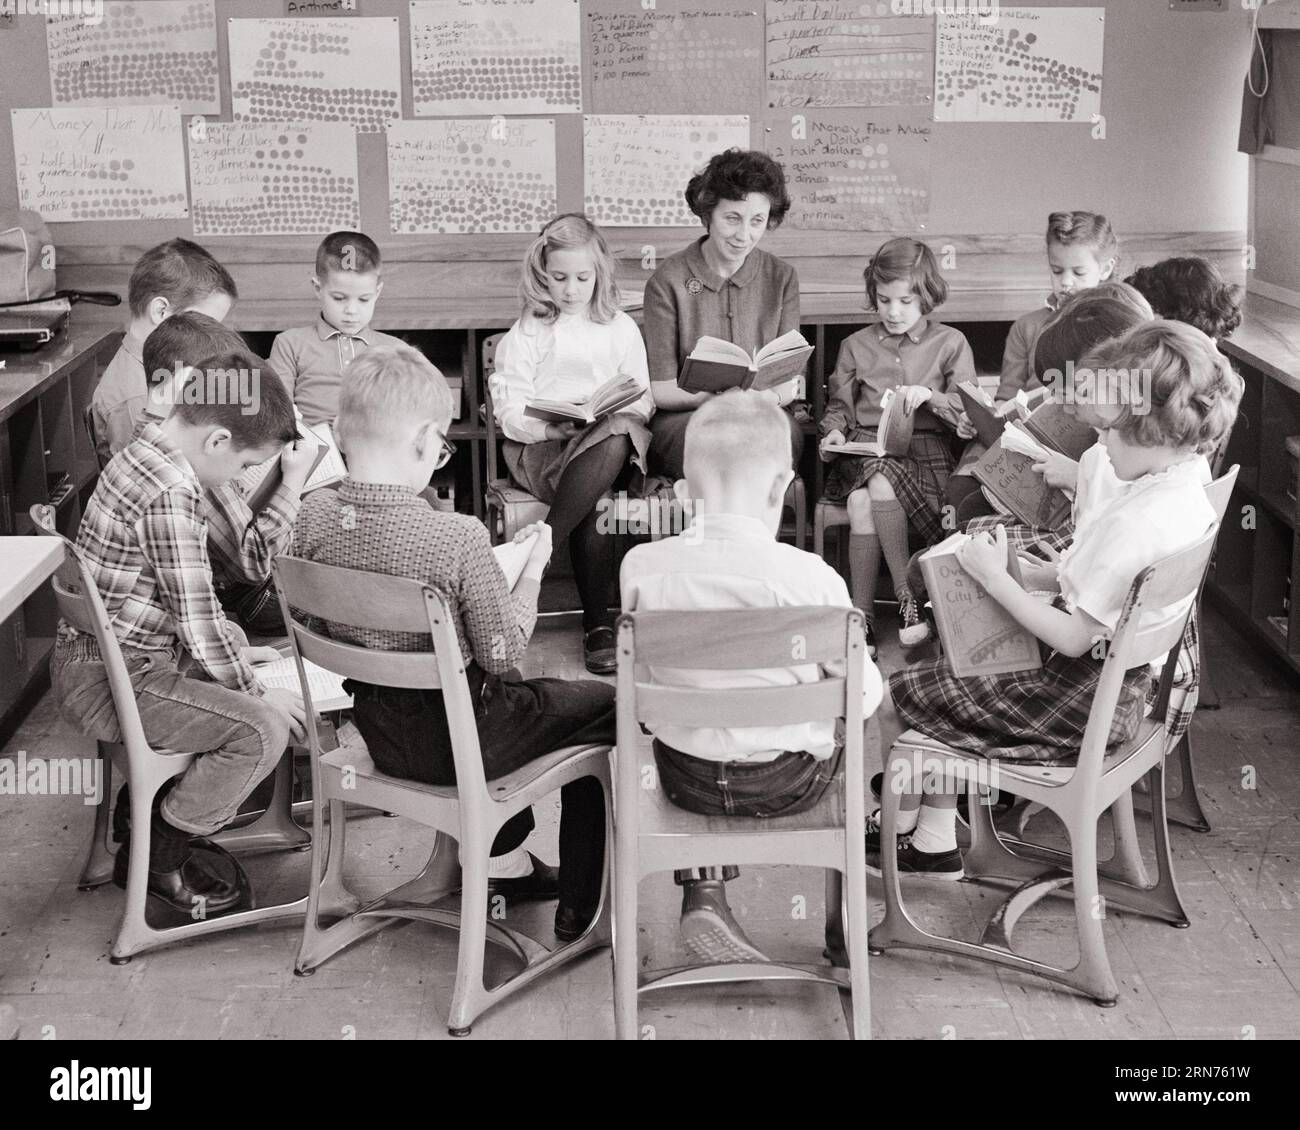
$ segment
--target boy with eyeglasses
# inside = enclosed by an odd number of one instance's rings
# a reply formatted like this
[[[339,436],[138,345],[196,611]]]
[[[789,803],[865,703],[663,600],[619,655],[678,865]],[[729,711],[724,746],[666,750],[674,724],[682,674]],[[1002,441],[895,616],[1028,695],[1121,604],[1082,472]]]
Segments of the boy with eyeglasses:
[[[451,394],[438,370],[416,349],[370,350],[352,363],[341,384],[337,433],[349,470],[337,491],[318,491],[304,500],[295,528],[293,555],[324,564],[414,579],[440,588],[451,607],[475,709],[481,752],[489,782],[557,750],[573,745],[614,744],[614,688],[600,682],[518,678],[513,670],[522,658],[536,622],[541,577],[551,555],[551,528],[540,522],[520,532],[518,539],[539,535],[518,583],[509,589],[482,522],[470,516],[433,510],[419,495],[433,472],[450,458]],[[600,899],[605,834],[603,793],[596,778],[583,778],[562,788],[559,874],[522,848],[534,824],[528,809],[503,826],[494,842],[489,893],[517,900],[559,897],[554,932],[564,942],[582,935],[591,921]],[[441,691],[390,688],[350,681],[355,721],[377,768],[385,774],[441,786],[456,784],[451,742]],[[372,631],[332,622],[323,626],[331,637],[356,645],[396,651],[432,650],[428,633]]]

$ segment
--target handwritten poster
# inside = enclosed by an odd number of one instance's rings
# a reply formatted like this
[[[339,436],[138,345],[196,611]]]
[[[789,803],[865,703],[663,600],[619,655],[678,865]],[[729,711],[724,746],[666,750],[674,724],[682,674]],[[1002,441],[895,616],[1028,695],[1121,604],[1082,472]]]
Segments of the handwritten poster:
[[[749,117],[742,115],[717,116],[693,115],[588,115],[584,120],[585,211],[595,222],[612,226],[698,226],[699,221],[687,208],[683,194],[689,180],[715,154],[733,146],[747,149],[750,144]]]
[[[531,114],[581,110],[581,72],[578,0],[412,0],[410,31],[413,98],[415,115]]]
[[[921,232],[929,220],[931,169],[931,122],[925,108],[873,109],[868,115],[858,111],[832,110],[792,115],[773,114],[767,119],[767,151],[785,170],[792,206],[783,226],[802,229],[892,232],[899,234]]]
[[[437,233],[536,232],[557,213],[554,120],[498,118],[395,122],[387,130],[390,209],[390,226],[393,233]]]
[[[350,123],[310,122],[268,125],[206,122],[199,130],[192,128],[189,145],[190,181],[195,235],[316,234],[332,230],[357,228],[360,224],[355,129]]]
[[[991,22],[974,12],[938,14],[937,19],[934,117],[938,121],[1021,121],[1090,122],[1100,112],[1104,45],[1104,8],[1098,7],[1033,8],[1000,8],[999,19]]]
[[[48,222],[108,220],[175,219],[188,216],[181,119],[179,106],[14,109],[10,111],[20,207],[38,212]]]
[[[230,79],[234,120],[255,122],[316,120],[353,123],[361,131],[376,132],[401,115],[399,25],[395,17],[235,19],[229,20]]]
[[[584,18],[590,81],[590,107],[593,113],[688,113],[705,105],[715,112],[747,111],[762,99],[763,31],[762,18],[755,10],[702,6],[692,0],[661,0],[655,9],[643,10],[637,5],[620,12],[587,11]]]
[[[895,6],[882,0],[867,3],[827,0],[768,0],[767,7],[767,102],[771,108],[802,107],[928,105],[932,97],[934,57],[934,17],[892,14]]]
[[[46,38],[52,97],[56,105],[98,105],[179,104],[183,114],[220,112],[216,18],[213,0],[135,0],[131,2],[104,2],[102,21],[90,24],[80,15],[58,15],[47,17]]]

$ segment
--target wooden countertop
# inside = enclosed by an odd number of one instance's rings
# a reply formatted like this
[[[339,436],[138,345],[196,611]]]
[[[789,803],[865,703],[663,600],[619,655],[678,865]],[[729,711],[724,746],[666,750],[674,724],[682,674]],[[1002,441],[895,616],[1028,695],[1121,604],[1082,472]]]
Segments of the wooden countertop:
[[[372,326],[387,333],[408,330],[493,330],[509,328],[520,314],[519,301],[513,293],[454,299],[380,299]],[[1012,321],[1044,302],[1046,288],[1030,290],[954,290],[936,316],[945,323]],[[274,332],[315,321],[320,309],[313,300],[240,300],[225,322],[237,331]],[[878,319],[866,309],[865,295],[860,285],[846,290],[804,290],[801,294],[801,321],[805,324],[864,323]],[[120,311],[86,307],[85,314],[96,319],[101,327],[120,327],[124,319]],[[628,311],[639,324],[643,318],[640,306]]]
[[[1300,309],[1252,293],[1243,303],[1243,323],[1231,337],[1222,343],[1222,350],[1231,357],[1260,370],[1296,392],[1300,392]]]
[[[0,536],[0,623],[9,618],[23,603],[63,562],[64,546],[61,540],[46,536]]]
[[[79,317],[81,310],[74,310],[71,320],[62,334],[48,345],[33,351],[0,351],[0,421],[5,420],[64,376],[67,370],[94,351],[114,349],[121,334],[121,312],[116,313],[116,324],[110,326]]]

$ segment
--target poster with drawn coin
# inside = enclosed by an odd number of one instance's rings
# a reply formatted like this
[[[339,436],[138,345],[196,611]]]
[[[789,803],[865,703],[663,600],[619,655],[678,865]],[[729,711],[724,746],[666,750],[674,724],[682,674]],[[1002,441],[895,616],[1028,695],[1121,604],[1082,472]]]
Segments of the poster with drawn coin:
[[[293,124],[207,123],[190,131],[189,166],[195,236],[313,234],[360,226],[355,126],[348,123],[306,122]]]
[[[584,117],[585,211],[595,222],[612,226],[698,226],[699,221],[687,208],[683,194],[689,180],[713,155],[731,147],[750,148],[750,119],[744,115],[591,115]]]
[[[410,47],[414,112],[416,116],[541,114],[581,111],[581,70],[578,0],[414,0],[410,9]]]
[[[230,19],[229,24],[230,79],[234,120],[255,122],[316,120],[353,123],[360,131],[377,132],[401,115],[399,22],[396,18],[376,17],[326,18]]]
[[[554,120],[508,118],[395,122],[387,130],[387,141],[391,231],[395,234],[427,233],[442,234],[505,232],[536,232],[557,213],[557,197]]]
[[[934,16],[895,14],[891,0],[869,0],[857,4],[846,0],[767,0],[766,11],[767,105],[772,108],[799,107],[929,105],[933,94],[934,44]]]
[[[13,109],[11,119],[19,207],[38,212],[47,223],[113,220],[178,219],[189,216],[180,108],[174,106]]]
[[[92,24],[78,14],[50,15],[46,22],[46,40],[52,99],[55,105],[106,105],[179,104],[183,114],[219,113],[221,106],[218,72],[218,49],[214,0],[108,0],[103,5],[102,19]]]
[[[937,19],[934,112],[935,121],[1091,122],[1100,111],[1104,53],[1105,11],[1102,7],[1002,7],[996,20],[971,12],[939,12]]]
[[[741,9],[687,0],[659,0],[655,7],[647,10],[633,4],[616,11],[586,10],[583,21],[590,88],[589,109],[596,114],[641,113],[659,114],[690,113],[704,106],[715,112],[745,112],[762,99],[763,18],[750,4]]]
[[[930,211],[932,124],[925,108],[901,108],[895,111],[875,109],[868,112],[840,110],[802,111],[795,115],[774,113],[766,119],[767,152],[784,167],[792,205],[783,226],[797,229],[919,233],[928,225]]]

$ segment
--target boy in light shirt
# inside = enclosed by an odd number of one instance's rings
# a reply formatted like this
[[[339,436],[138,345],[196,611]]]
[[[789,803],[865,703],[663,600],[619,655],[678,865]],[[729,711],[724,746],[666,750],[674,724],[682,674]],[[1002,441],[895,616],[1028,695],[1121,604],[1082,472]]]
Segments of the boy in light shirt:
[[[323,422],[333,423],[339,411],[339,396],[343,378],[354,359],[368,349],[403,347],[402,340],[369,327],[383,288],[381,252],[373,240],[360,232],[338,231],[326,236],[317,250],[312,286],[320,305],[320,315],[311,325],[283,331],[275,338],[268,361],[284,381],[304,422],[310,426]]]
[[[712,399],[695,411],[685,435],[685,481],[678,484],[679,497],[693,499],[697,515],[686,533],[631,549],[621,568],[624,611],[709,610],[820,605],[849,608],[853,605],[842,577],[819,557],[777,541],[784,494],[792,475],[789,429],[784,412],[760,393],[735,391]],[[654,752],[662,785],[674,805],[707,815],[788,816],[813,808],[841,770],[842,747],[831,721],[774,727],[692,729],[667,725],[655,731]],[[724,882],[739,873],[735,867],[674,873],[683,890],[681,929],[684,946],[697,958],[714,962],[767,960],[742,931],[727,905]],[[653,679],[678,685],[744,687],[787,686],[821,677],[815,664],[788,668],[721,672],[654,670]],[[873,713],[881,700],[881,676],[869,659],[864,666],[864,714]]]

